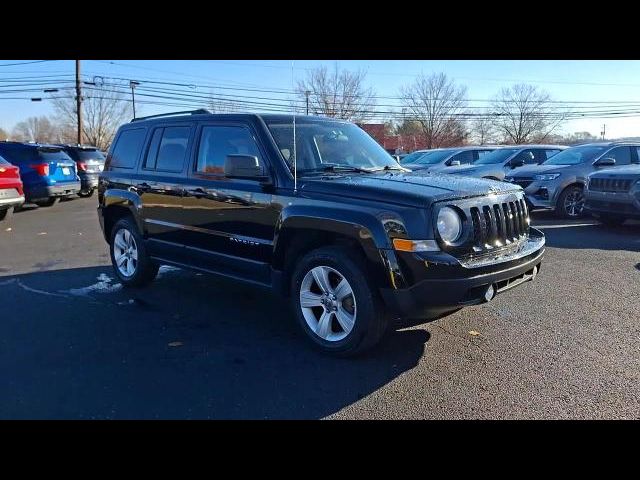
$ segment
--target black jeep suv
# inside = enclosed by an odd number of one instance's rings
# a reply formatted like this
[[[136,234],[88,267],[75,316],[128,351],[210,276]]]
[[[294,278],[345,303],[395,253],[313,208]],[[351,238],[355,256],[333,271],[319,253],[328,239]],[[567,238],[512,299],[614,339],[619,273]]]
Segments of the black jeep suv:
[[[136,119],[120,128],[110,149],[98,188],[100,223],[110,250],[115,272],[124,286],[143,286],[156,277],[159,263],[185,267],[272,288],[290,299],[304,334],[323,351],[341,355],[356,354],[379,342],[391,320],[428,318],[493,299],[494,295],[536,277],[544,254],[544,235],[530,226],[522,189],[517,185],[467,177],[413,173],[399,166],[388,153],[360,128],[348,122],[305,116],[249,114],[210,114],[204,110]]]

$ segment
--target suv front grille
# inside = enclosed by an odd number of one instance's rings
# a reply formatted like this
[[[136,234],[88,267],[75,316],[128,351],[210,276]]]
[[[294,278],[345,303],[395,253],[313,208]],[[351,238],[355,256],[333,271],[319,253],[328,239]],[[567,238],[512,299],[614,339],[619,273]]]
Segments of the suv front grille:
[[[444,250],[459,258],[482,255],[486,253],[497,253],[503,250],[507,251],[515,248],[529,237],[529,218],[526,204],[522,191],[499,196],[490,196],[448,203],[448,205],[454,206],[463,212],[465,218],[463,236],[455,245],[440,245]]]
[[[493,249],[517,241],[528,233],[527,211],[524,199],[512,201],[471,207],[470,211],[473,228],[474,251]]]
[[[589,190],[603,192],[627,192],[630,190],[633,180],[627,179],[605,178],[592,178],[589,182]]]

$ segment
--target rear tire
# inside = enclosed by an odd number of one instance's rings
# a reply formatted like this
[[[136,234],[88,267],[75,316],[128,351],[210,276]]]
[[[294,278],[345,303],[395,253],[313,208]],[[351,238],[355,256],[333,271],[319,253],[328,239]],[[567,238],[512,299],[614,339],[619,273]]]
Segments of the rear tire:
[[[110,239],[110,254],[113,267],[116,274],[122,284],[126,287],[142,287],[153,281],[156,277],[159,269],[159,265],[151,260],[147,252],[144,240],[138,231],[136,224],[131,217],[126,217],[117,221],[111,232]]]
[[[6,221],[6,222],[10,221],[14,211],[14,208],[10,207],[0,211],[0,222]]]
[[[34,202],[34,203],[40,207],[50,207],[54,205],[60,199],[57,197],[51,197],[46,200],[41,200]]]
[[[94,195],[94,189],[90,189],[88,190],[79,191],[77,194],[80,198],[88,198]]]
[[[383,337],[388,325],[388,320],[382,303],[376,292],[375,287],[367,280],[368,276],[363,260],[357,251],[346,247],[330,246],[320,248],[305,255],[298,263],[292,277],[292,305],[299,324],[308,340],[318,349],[330,355],[346,357],[360,354],[376,345]],[[305,298],[303,307],[301,297]]]
[[[565,188],[558,198],[556,206],[556,215],[561,218],[570,219],[576,219],[584,216],[584,194],[583,187],[575,185]]]

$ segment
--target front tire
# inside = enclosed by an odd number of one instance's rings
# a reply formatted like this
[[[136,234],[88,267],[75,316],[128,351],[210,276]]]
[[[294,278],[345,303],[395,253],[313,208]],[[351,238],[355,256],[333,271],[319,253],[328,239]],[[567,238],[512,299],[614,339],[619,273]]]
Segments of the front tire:
[[[585,200],[583,187],[575,185],[566,188],[559,196],[556,207],[556,213],[560,218],[571,219],[581,218],[584,214],[584,206]]]
[[[110,254],[113,267],[116,274],[123,285],[127,287],[142,287],[153,281],[157,275],[159,269],[159,265],[152,261],[147,252],[143,238],[139,233],[134,221],[128,216],[117,221],[112,230],[110,240]]]
[[[314,250],[303,257],[292,275],[292,302],[297,320],[306,337],[317,348],[325,353],[337,356],[351,356],[359,354],[376,345],[384,335],[388,324],[382,303],[376,294],[375,287],[369,282],[364,262],[357,251],[343,247],[331,246]]]

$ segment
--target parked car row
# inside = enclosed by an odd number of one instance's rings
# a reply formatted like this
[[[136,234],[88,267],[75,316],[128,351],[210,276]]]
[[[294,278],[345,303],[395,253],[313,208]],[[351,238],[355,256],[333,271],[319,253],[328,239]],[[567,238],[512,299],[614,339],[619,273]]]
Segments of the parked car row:
[[[570,147],[556,145],[482,146],[427,150],[412,153],[403,159],[402,165],[412,170],[448,173],[505,181],[519,185],[524,189],[529,210],[552,209],[561,218],[577,218],[588,212],[614,220],[618,223],[638,213],[639,205],[635,196],[635,184],[632,178],[639,168],[631,165],[640,163],[640,143],[616,142],[599,142]],[[600,178],[618,179],[617,170],[621,176],[619,182],[607,183],[606,187],[614,190],[598,190],[593,199],[597,203],[584,207],[590,175]],[[610,198],[610,194],[622,194],[628,195],[622,203],[627,205],[626,210],[613,216],[598,214],[605,211],[609,204],[621,202],[620,197]],[[614,171],[601,171],[606,167]],[[601,185],[597,179],[596,185]]]
[[[57,200],[75,195],[84,197],[91,196],[97,186],[99,173],[103,170],[105,158],[97,148],[83,145],[59,145],[5,141],[0,143],[0,221],[4,219],[25,202],[34,203],[42,207],[52,206]]]

